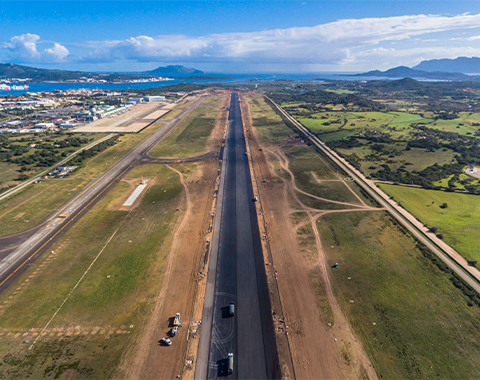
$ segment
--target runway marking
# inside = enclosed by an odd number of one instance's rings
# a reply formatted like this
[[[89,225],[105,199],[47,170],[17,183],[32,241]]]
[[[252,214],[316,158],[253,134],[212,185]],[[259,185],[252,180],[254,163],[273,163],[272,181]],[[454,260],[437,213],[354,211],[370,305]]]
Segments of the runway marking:
[[[97,197],[94,198],[74,216],[49,239],[18,267],[3,281],[0,283],[0,287],[7,281],[21,268],[42,249],[65,228],[71,223],[88,207],[95,201],[97,200]],[[123,171],[103,189],[98,195],[100,195],[108,189],[118,179],[128,170],[131,168],[129,166]]]

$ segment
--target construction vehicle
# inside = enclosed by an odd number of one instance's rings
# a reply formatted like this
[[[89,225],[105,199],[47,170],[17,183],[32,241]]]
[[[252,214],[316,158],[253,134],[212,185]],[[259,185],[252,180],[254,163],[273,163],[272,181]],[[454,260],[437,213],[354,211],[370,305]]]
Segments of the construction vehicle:
[[[175,326],[173,327],[171,332],[172,336],[176,336],[178,332],[178,326]]]
[[[228,361],[227,372],[228,374],[232,374],[233,372],[233,367],[234,363],[233,358],[233,353],[229,353],[228,356]]]
[[[174,319],[173,324],[175,326],[180,327],[182,326],[180,322],[180,313],[176,313],[176,315]]]
[[[229,311],[230,316],[234,316],[234,302],[230,302]]]

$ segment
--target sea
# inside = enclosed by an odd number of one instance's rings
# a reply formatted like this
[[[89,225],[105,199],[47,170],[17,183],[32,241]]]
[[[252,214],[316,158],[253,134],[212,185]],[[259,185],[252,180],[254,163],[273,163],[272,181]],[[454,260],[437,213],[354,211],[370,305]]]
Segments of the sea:
[[[156,88],[182,83],[239,83],[249,81],[270,81],[281,80],[304,81],[341,80],[363,80],[386,79],[382,78],[349,76],[345,76],[346,73],[330,73],[284,74],[210,74],[220,77],[228,77],[231,79],[211,79],[203,80],[199,78],[182,80],[181,77],[173,80],[154,82],[136,83],[76,83],[54,82],[36,83],[21,83],[29,86],[29,90],[4,91],[0,89],[0,96],[24,94],[28,92],[32,93],[47,92],[84,89],[91,90],[110,90],[115,91]]]

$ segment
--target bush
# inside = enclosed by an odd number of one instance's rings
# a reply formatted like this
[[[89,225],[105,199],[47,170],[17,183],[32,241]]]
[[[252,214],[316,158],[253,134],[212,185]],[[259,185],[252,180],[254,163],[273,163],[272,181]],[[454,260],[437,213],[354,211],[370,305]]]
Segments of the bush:
[[[438,227],[434,226],[433,226],[429,228],[429,232],[436,233],[438,231]]]
[[[443,235],[444,234],[440,233],[436,235],[437,238],[442,239],[443,239]]]
[[[447,203],[443,203],[443,204],[439,206],[440,208],[445,209],[449,206],[448,205]]]

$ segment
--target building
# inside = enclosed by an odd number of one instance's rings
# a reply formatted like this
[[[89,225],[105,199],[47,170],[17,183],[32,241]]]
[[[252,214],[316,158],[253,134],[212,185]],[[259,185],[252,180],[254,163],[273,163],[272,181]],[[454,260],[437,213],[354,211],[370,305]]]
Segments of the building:
[[[143,98],[145,102],[151,102],[166,101],[166,97],[162,95],[163,96],[146,96]]]
[[[32,127],[37,128],[46,129],[55,128],[55,124],[53,123],[40,123],[36,124]]]
[[[142,103],[144,102],[144,98],[132,97],[134,98],[129,98],[129,104],[130,102],[137,103]]]

